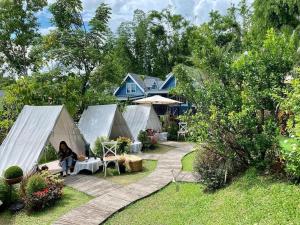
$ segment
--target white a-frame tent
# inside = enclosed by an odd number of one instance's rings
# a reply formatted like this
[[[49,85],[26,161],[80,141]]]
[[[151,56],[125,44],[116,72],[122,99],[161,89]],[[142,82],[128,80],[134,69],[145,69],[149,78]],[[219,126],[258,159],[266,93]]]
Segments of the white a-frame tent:
[[[41,155],[46,145],[50,144],[58,151],[60,142],[65,141],[72,150],[78,154],[85,154],[85,141],[79,130],[74,123],[73,120],[67,111],[64,106],[25,106],[21,112],[6,138],[0,147],[0,176],[6,168],[13,165],[19,165],[25,172],[29,172],[37,162]]]
[[[79,128],[85,139],[91,146],[92,149],[95,142],[98,137],[105,137],[111,139],[115,139],[119,137],[126,137],[132,139],[132,135],[121,113],[120,113],[116,104],[112,104],[110,105],[103,105],[89,106],[83,113],[79,122]]]
[[[128,125],[135,140],[136,142],[140,131],[148,129],[152,129],[156,131],[161,131],[162,127],[161,123],[158,117],[158,116],[152,106],[153,105],[131,105],[126,107],[124,112],[123,115]]]

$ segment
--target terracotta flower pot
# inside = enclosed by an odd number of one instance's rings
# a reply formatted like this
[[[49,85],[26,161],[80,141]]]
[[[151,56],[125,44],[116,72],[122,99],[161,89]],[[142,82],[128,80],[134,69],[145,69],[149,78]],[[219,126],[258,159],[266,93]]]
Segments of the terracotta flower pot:
[[[16,184],[21,182],[23,178],[23,176],[19,177],[10,179],[5,179],[6,183],[9,185],[11,185]]]

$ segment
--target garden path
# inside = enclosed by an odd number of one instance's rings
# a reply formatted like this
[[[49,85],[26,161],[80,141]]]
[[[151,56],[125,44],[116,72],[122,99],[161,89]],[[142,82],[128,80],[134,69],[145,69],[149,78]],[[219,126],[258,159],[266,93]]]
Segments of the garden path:
[[[138,200],[146,197],[160,190],[173,180],[173,174],[182,180],[191,180],[190,176],[191,174],[180,172],[182,167],[181,160],[186,154],[192,151],[193,145],[189,143],[177,142],[166,142],[166,144],[174,148],[164,154],[147,154],[141,155],[143,159],[154,159],[158,160],[157,168],[151,174],[135,183],[124,186],[119,185],[93,176],[81,175],[67,177],[65,180],[65,184],[78,190],[96,197],[86,204],[72,210],[57,220],[53,225],[80,225],[82,224],[97,225],[102,223],[115,213],[132,203]]]

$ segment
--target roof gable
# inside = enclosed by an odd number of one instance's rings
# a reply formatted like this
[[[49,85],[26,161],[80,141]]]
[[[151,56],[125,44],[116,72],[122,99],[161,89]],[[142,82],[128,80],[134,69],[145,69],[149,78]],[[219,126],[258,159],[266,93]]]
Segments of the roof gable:
[[[122,82],[122,84],[118,87],[114,93],[114,95],[117,95],[119,91],[122,87],[124,87],[128,81],[131,81],[135,83],[142,93],[145,93],[146,89],[147,89],[143,81],[139,76],[139,75],[128,73]]]
[[[172,88],[176,86],[176,79],[173,73],[169,73],[167,76],[166,80],[163,83],[160,87],[160,90]]]

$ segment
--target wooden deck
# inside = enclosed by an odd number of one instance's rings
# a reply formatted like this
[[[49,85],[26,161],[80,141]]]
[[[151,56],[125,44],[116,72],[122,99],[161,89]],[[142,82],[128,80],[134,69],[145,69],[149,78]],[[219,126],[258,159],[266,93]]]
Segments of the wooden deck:
[[[62,169],[59,165],[59,160],[57,160],[43,164],[39,165],[39,168],[42,168],[42,166],[46,166],[48,167],[48,171],[53,174],[56,174],[61,172],[62,170]]]
[[[181,170],[181,161],[182,157],[191,151],[193,147],[191,144],[186,143],[168,142],[168,145],[174,146],[174,149],[158,157],[150,154],[145,155],[146,159],[155,158],[159,159],[157,167],[153,173],[135,183],[126,186],[122,186],[93,176],[83,175],[70,176],[65,179],[65,184],[85,193],[96,197],[86,204],[72,210],[63,216],[53,224],[58,225],[83,225],[81,224],[97,225],[102,223],[115,213],[132,203],[138,200],[148,196],[160,190],[173,180],[173,174],[179,174]],[[184,174],[182,178],[189,174]]]

